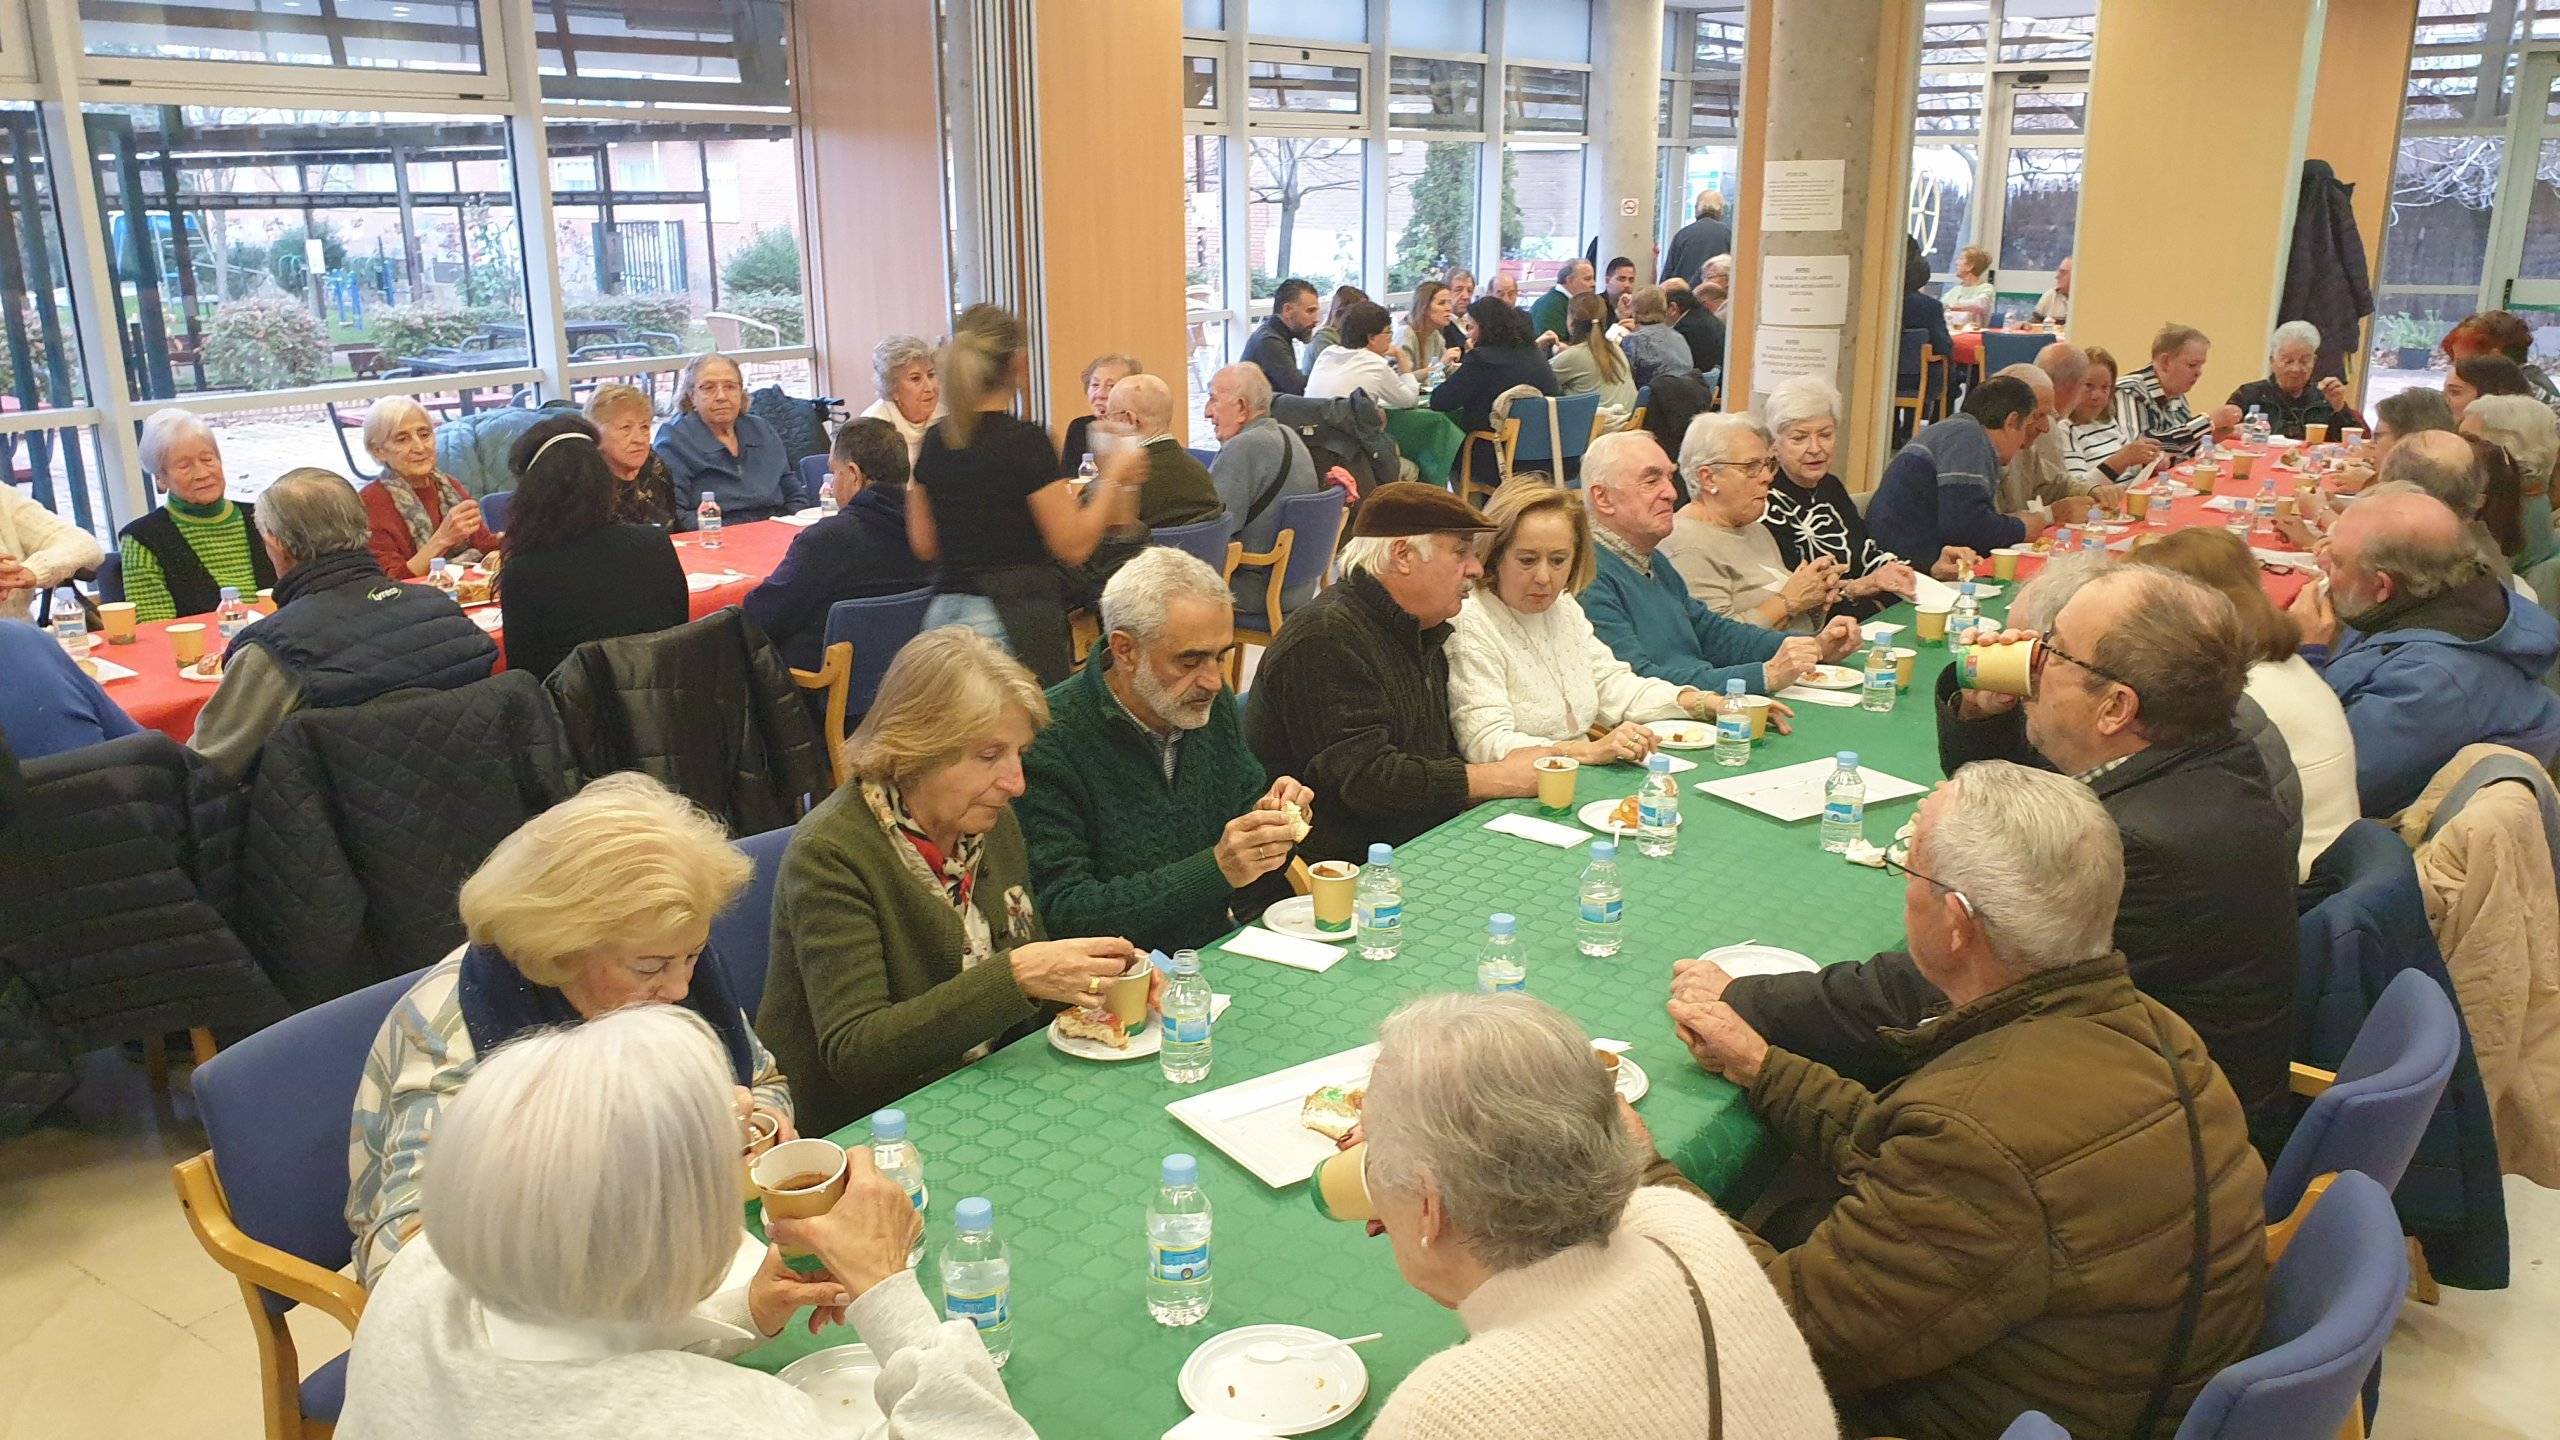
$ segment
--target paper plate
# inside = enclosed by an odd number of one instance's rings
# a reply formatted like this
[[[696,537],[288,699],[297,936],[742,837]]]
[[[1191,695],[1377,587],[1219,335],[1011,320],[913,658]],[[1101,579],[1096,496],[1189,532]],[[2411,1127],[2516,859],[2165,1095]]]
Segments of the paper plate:
[[[221,674],[205,675],[198,673],[193,664],[179,666],[177,672],[180,679],[200,684],[219,684],[222,678]]]
[[[1641,1066],[1630,1057],[1621,1055],[1615,1078],[1615,1089],[1617,1094],[1631,1104],[1641,1100],[1649,1090],[1649,1078]]]
[[[1812,959],[1798,952],[1768,945],[1750,943],[1730,946],[1707,952],[1700,957],[1714,962],[1733,977],[1813,972],[1819,968]]]
[[[1614,799],[1600,799],[1585,803],[1576,813],[1576,817],[1584,827],[1607,834],[1630,835],[1636,833],[1637,827],[1612,824],[1611,813],[1621,801]]]
[[[1678,750],[1711,749],[1715,742],[1715,726],[1712,722],[1697,720],[1664,720],[1647,722],[1647,726],[1659,739],[1664,748]]]
[[[1822,663],[1794,683],[1814,688],[1840,690],[1859,689],[1863,684],[1863,675],[1857,670],[1847,666]],[[1978,584],[1975,592],[1978,599],[1985,592]]]
[[[1307,1327],[1282,1323],[1239,1327],[1209,1339],[1192,1353],[1179,1372],[1178,1389],[1192,1411],[1251,1426],[1270,1435],[1293,1436],[1323,1429],[1351,1416],[1365,1396],[1369,1378],[1356,1349],[1338,1346],[1309,1355],[1287,1356],[1285,1348],[1313,1345],[1338,1338]],[[1268,1359],[1275,1348],[1282,1350],[1282,1359]]]
[[[1127,1049],[1115,1049],[1095,1040],[1080,1036],[1068,1036],[1059,1029],[1058,1021],[1054,1019],[1045,1031],[1053,1048],[1076,1058],[1107,1063],[1128,1061],[1157,1055],[1161,1048],[1161,1026],[1147,1023],[1130,1035]]]
[[[872,1391],[881,1368],[866,1345],[854,1342],[809,1354],[780,1371],[776,1377],[813,1398],[824,1417],[829,1434],[863,1437],[885,1420]]]
[[[2005,585],[2001,583],[1976,581],[1974,585],[1974,592],[1977,600],[1994,598],[2004,593]]]
[[[1261,923],[1265,928],[1289,937],[1331,944],[1350,943],[1355,937],[1352,929],[1337,932],[1326,932],[1317,928],[1314,918],[1312,896],[1295,896],[1275,903],[1262,914]]]

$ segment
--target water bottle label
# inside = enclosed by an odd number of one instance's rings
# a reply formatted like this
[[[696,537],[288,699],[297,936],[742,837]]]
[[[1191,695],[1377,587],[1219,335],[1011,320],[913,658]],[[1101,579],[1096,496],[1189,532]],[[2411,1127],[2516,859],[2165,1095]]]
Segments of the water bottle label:
[[[1863,805],[1855,803],[1842,801],[1830,801],[1825,806],[1825,821],[1831,823],[1854,824],[1861,822]]]
[[[981,1332],[1009,1325],[1009,1291],[1000,1290],[991,1294],[979,1295],[946,1294],[946,1313],[948,1318],[970,1320]]]
[[[1210,1273],[1210,1245],[1205,1242],[1197,1246],[1184,1249],[1153,1248],[1152,1277],[1159,1280],[1177,1282],[1206,1280]]]
[[[1209,1041],[1211,1034],[1210,1021],[1206,1013],[1180,1019],[1170,1013],[1162,1015],[1161,1030],[1163,1042],[1168,1044],[1189,1043],[1195,1044]]]
[[[1401,906],[1398,902],[1384,905],[1373,905],[1363,904],[1358,907],[1359,921],[1365,927],[1375,928],[1400,925]]]
[[[1525,976],[1518,979],[1480,983],[1479,988],[1480,993],[1500,994],[1505,993],[1525,993]]]
[[[929,1192],[926,1187],[919,1185],[906,1190],[907,1199],[920,1215],[927,1210]]]
[[[1639,824],[1645,827],[1656,828],[1673,826],[1677,821],[1677,800],[1659,797],[1646,797],[1639,800]]]
[[[1622,920],[1623,903],[1621,898],[1602,901],[1584,899],[1579,902],[1579,912],[1581,920],[1586,923],[1603,924],[1616,924]]]
[[[1719,718],[1717,730],[1719,740],[1727,739],[1749,741],[1749,722],[1746,716],[1738,714],[1727,714]]]

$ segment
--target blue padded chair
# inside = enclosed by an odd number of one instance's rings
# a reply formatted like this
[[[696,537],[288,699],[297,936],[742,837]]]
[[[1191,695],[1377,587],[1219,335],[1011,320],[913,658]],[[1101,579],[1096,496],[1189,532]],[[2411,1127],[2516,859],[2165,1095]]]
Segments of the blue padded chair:
[[[123,565],[119,549],[109,548],[98,567],[95,584],[97,597],[100,602],[122,602],[124,598]]]
[[[811,498],[811,503],[815,504],[822,484],[829,477],[829,455],[822,453],[803,457],[798,464],[799,479]]]
[[[734,842],[755,867],[749,884],[711,926],[711,941],[741,1010],[752,1019],[758,1012],[768,969],[773,898],[780,865],[794,828],[783,827]]]
[[[1201,559],[1213,569],[1223,574],[1227,568],[1232,528],[1224,515],[1192,525],[1155,528],[1151,533],[1153,543],[1185,551]]]
[[[2335,1176],[2269,1275],[2257,1353],[2220,1371],[2201,1391],[2175,1434],[2177,1440],[2333,1440],[2342,1434],[2362,1435],[2360,1387],[2378,1360],[2404,1300],[2409,1270],[2398,1221],[2383,1187],[2365,1174],[2350,1172]],[[2344,1429],[2351,1416],[2360,1418],[2356,1428]]]
[[[934,594],[930,588],[920,588],[887,596],[841,600],[830,606],[822,643],[825,647],[847,640],[854,648],[845,711],[848,725],[871,708],[883,675],[899,649],[921,631],[924,616]]]
[[[2461,1049],[2461,1023],[2453,1003],[2434,979],[2416,971],[2404,971],[2392,980],[2363,1024],[2332,1080],[2307,1066],[2296,1065],[2296,1087],[2317,1090],[2269,1172],[2265,1212],[2275,1222],[2287,1224],[2315,1176],[2351,1170],[2372,1177],[2387,1193],[2398,1186],[2433,1116]]]
[[[1187,453],[1196,459],[1205,467],[1213,465],[1219,452],[1211,449],[1189,448]]]
[[[365,1288],[337,1271],[352,1259],[353,1240],[343,1213],[347,1196],[350,1116],[365,1060],[386,1018],[418,978],[418,972],[382,981],[277,1022],[203,1062],[194,1071],[193,1087],[211,1149],[172,1167],[176,1188],[191,1228],[210,1257],[239,1280],[261,1357],[261,1387],[269,1437],[328,1433],[344,1402],[344,1355],[303,1377],[285,1313],[297,1304],[310,1304],[354,1331],[366,1300]]]
[[[1600,397],[1596,391],[1557,399],[1555,403],[1555,423],[1562,435],[1549,435],[1547,406],[1533,402],[1513,405],[1510,418],[1517,428],[1513,433],[1506,476],[1525,470],[1543,470],[1559,483],[1565,483],[1594,436]]]
[[[2000,1440],[2072,1440],[2066,1430],[2041,1412],[2029,1411],[2020,1415],[2001,1433]]]
[[[1269,645],[1285,615],[1290,592],[1313,593],[1308,587],[1320,588],[1328,581],[1346,517],[1348,497],[1339,486],[1327,485],[1314,494],[1294,496],[1278,505],[1280,524],[1272,552],[1235,555],[1236,568],[1264,566],[1269,576],[1268,590],[1260,606],[1239,605],[1235,617],[1235,638],[1242,643]]]
[[[478,502],[480,507],[484,526],[492,532],[502,533],[506,527],[506,522],[511,506],[512,490],[494,492],[480,498]]]
[[[1983,347],[1983,374],[1989,375],[2013,365],[2034,363],[2037,353],[2052,341],[2052,337],[2038,334],[2014,334],[1985,329],[1981,336]]]

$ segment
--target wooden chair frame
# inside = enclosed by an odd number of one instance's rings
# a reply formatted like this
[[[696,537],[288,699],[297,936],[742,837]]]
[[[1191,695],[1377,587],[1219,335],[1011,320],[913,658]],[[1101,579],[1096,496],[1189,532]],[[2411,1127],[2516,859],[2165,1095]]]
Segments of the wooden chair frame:
[[[367,1301],[367,1290],[351,1278],[250,1238],[234,1222],[210,1151],[172,1166],[174,1185],[191,1229],[208,1256],[238,1279],[247,1313],[258,1343],[261,1394],[267,1440],[326,1440],[334,1434],[334,1422],[310,1419],[302,1414],[300,1392],[303,1378],[295,1342],[283,1315],[268,1311],[261,1292],[269,1292],[315,1308],[345,1326],[352,1337]]]
[[[849,697],[849,686],[854,650],[851,641],[838,641],[824,648],[822,666],[816,672],[792,668],[790,672],[795,684],[805,690],[825,691],[823,730],[832,781],[839,789],[847,780],[843,768],[844,724]]]
[[[2306,1186],[2304,1195],[2291,1215],[2269,1226],[2269,1263],[2280,1257],[2282,1248],[2309,1213],[2315,1201],[2334,1178],[2334,1173],[2314,1177]],[[2414,1236],[2404,1237],[2408,1253],[2410,1278],[2407,1297],[2416,1304],[2437,1305],[2441,1299],[2440,1285],[2431,1274],[2422,1246]],[[2294,1096],[2314,1099],[2335,1083],[2335,1073],[2297,1061],[2290,1064],[2289,1087]],[[2354,1440],[2363,1440],[2360,1417]]]
[[[169,1062],[165,1035],[155,1034],[144,1039],[144,1061],[149,1085],[154,1094],[165,1095],[169,1092]],[[211,1059],[218,1049],[211,1031],[204,1027],[193,1027],[188,1030],[193,1062],[199,1065]]]

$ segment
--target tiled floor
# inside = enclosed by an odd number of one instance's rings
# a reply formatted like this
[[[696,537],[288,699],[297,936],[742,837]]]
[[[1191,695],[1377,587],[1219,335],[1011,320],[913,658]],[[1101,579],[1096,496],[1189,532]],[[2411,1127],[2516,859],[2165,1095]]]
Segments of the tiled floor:
[[[0,1440],[146,1435],[204,1440],[254,1440],[262,1433],[252,1337],[236,1284],[202,1255],[178,1208],[167,1167],[203,1144],[184,1090],[165,1101],[152,1097],[136,1068],[111,1053],[90,1058],[82,1086],[64,1112],[33,1134],[0,1146]],[[2515,1249],[2514,1284],[2502,1293],[2448,1291],[2441,1307],[2409,1307],[2386,1354],[2386,1397],[2374,1440],[2517,1440],[2550,1435],[2560,1407],[2560,1371],[2550,1364],[2551,1337],[2560,1332],[2560,1252],[2560,1196],[2511,1179],[2507,1186]],[[336,1355],[346,1338],[330,1320],[297,1309],[292,1323],[307,1366]]]

